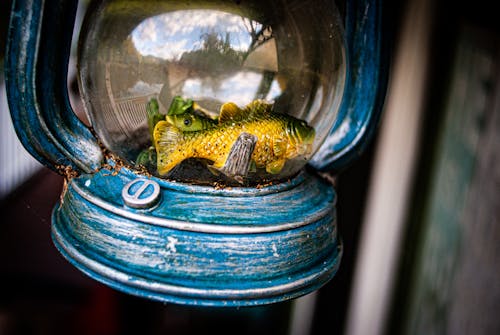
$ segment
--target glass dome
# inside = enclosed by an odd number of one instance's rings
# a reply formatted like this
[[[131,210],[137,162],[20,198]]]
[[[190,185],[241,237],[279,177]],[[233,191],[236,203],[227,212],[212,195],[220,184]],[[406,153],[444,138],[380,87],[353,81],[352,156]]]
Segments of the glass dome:
[[[103,145],[130,165],[159,177],[204,184],[217,182],[251,185],[288,179],[300,171],[321,145],[335,121],[343,92],[346,65],[341,18],[333,1],[132,1],[95,1],[87,11],[79,47],[79,80],[88,118]]]

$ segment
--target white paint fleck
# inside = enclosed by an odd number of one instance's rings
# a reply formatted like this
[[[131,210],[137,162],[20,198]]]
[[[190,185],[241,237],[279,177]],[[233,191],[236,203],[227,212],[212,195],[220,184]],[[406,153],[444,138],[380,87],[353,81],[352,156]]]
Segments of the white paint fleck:
[[[170,251],[175,253],[177,251],[176,248],[176,244],[179,242],[178,239],[169,236],[168,238],[167,236],[168,242],[166,248]]]
[[[278,257],[280,256],[277,251],[277,246],[276,248],[275,242],[274,244],[273,242],[271,247],[273,252],[273,256]]]
[[[88,187],[91,185],[91,180],[89,179],[87,179],[84,184],[87,188]]]

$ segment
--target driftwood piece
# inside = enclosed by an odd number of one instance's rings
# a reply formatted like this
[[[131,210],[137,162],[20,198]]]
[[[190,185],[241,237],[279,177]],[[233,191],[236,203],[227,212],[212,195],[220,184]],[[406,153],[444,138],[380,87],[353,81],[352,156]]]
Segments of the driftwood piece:
[[[250,167],[251,161],[251,157],[255,147],[257,140],[257,136],[247,133],[242,133],[237,139],[231,148],[228,158],[224,166],[219,171],[230,178],[235,180],[240,183],[243,183],[248,173]]]

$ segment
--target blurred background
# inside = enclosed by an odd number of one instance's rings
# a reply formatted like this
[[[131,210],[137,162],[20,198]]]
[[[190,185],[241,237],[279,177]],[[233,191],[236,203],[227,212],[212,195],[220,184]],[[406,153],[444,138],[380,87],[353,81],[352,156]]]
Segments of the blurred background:
[[[383,116],[376,136],[361,157],[334,178],[339,197],[337,205],[339,230],[344,243],[344,254],[340,268],[334,279],[315,293],[292,301],[261,307],[230,309],[186,307],[155,302],[120,293],[86,277],[67,262],[55,249],[50,239],[50,213],[60,194],[64,179],[34,161],[18,142],[11,124],[5,93],[3,66],[11,0],[0,2],[0,260],[0,334],[199,334],[203,332],[228,334],[500,334],[500,268],[500,29],[493,2],[485,0],[471,2],[418,0],[384,2],[384,18],[390,62],[390,77]],[[74,110],[80,110],[74,67],[69,76],[69,85]]]

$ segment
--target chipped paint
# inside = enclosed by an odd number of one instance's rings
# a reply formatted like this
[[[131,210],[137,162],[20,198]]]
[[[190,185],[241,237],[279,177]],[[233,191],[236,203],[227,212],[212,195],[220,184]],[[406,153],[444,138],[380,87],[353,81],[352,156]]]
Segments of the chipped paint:
[[[167,249],[172,252],[175,253],[177,252],[176,248],[176,244],[180,241],[178,239],[170,236],[167,237],[168,242],[166,246]]]

